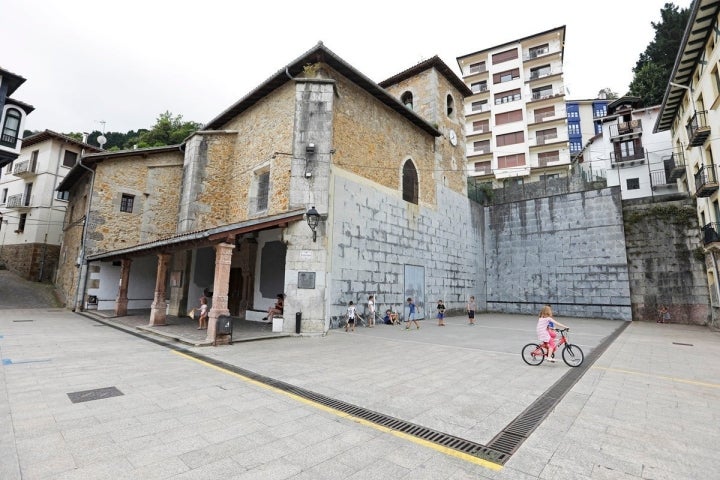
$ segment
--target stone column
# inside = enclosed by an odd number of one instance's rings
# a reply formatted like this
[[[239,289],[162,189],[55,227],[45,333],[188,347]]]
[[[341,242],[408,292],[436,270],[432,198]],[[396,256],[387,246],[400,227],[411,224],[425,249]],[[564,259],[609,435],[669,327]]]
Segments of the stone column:
[[[154,300],[151,306],[151,311],[149,325],[152,326],[161,326],[166,324],[166,312],[167,306],[165,289],[168,266],[171,254],[161,253],[158,256],[158,264],[156,278],[156,283],[154,295]]]
[[[215,246],[216,253],[214,281],[214,288],[212,300],[212,307],[209,313],[208,318],[207,341],[214,341],[218,344],[228,344],[230,339],[227,335],[220,336],[216,341],[216,321],[219,316],[224,315],[229,315],[228,304],[228,296],[230,272],[232,255],[235,245],[231,243],[220,243]]]
[[[120,282],[118,296],[116,299],[115,310],[114,312],[115,316],[127,316],[127,311],[128,299],[127,294],[129,286],[130,266],[131,268],[132,259],[126,258],[121,259],[121,267]]]

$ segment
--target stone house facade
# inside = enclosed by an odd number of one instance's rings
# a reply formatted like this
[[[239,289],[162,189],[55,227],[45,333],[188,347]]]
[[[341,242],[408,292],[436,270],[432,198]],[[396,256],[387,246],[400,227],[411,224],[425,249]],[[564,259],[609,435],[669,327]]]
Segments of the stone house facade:
[[[228,314],[252,318],[268,308],[278,293],[286,294],[284,330],[293,330],[292,313],[300,313],[302,334],[321,334],[341,318],[348,302],[364,303],[372,293],[380,306],[401,310],[407,296],[413,296],[425,316],[440,296],[450,308],[460,309],[468,296],[479,292],[478,232],[466,191],[462,103],[468,88],[436,57],[378,85],[319,43],[216,117],[180,145],[162,148],[87,155],[57,188],[70,194],[58,283],[69,306],[112,310],[123,316],[129,309],[150,308],[150,324],[164,324],[167,313],[181,315],[196,305],[204,290],[212,293],[208,339],[215,339],[215,318]],[[309,230],[305,214],[314,206],[321,219],[316,231]],[[409,109],[399,98],[411,89],[419,109]]]

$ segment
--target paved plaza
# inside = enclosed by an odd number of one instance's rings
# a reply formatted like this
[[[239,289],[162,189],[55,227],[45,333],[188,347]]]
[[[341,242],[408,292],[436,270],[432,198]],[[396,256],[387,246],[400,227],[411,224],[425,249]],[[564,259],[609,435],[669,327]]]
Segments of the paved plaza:
[[[325,337],[289,337],[240,342],[221,347],[193,346],[110,320],[102,321],[45,304],[38,308],[12,307],[13,299],[0,295],[0,479],[474,479],[712,479],[720,467],[716,446],[720,411],[720,336],[703,327],[633,323],[622,329],[623,322],[557,317],[571,328],[571,340],[581,346],[589,359],[607,337],[615,339],[503,465],[465,455],[382,427],[241,374],[249,372],[366,409],[484,445],[574,370],[560,362],[532,367],[521,361],[520,348],[534,338],[534,317],[485,314],[470,328],[463,317],[450,317],[442,328],[433,320],[422,320],[420,330],[381,325],[348,333],[334,329]]]

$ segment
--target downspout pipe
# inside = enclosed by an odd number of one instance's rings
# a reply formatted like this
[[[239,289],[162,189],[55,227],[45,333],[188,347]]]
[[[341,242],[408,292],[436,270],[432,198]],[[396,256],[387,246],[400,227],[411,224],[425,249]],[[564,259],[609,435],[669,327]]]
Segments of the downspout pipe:
[[[92,199],[94,188],[95,171],[82,163],[82,155],[84,155],[84,149],[78,160],[78,165],[90,172],[91,176],[90,186],[84,221],[83,222],[83,229],[79,255],[77,261],[80,268],[75,303],[73,311],[80,311],[84,310],[83,303],[87,285],[87,278],[88,262],[86,260],[86,243],[89,217],[91,209]]]

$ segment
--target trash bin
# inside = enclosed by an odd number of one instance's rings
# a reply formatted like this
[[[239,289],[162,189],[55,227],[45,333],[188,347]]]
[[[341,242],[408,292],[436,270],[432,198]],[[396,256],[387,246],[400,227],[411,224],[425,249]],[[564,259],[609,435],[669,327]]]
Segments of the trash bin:
[[[233,323],[233,317],[226,315],[220,315],[216,321],[216,343],[218,335],[230,335],[230,343],[232,343]]]
[[[296,322],[295,328],[296,334],[300,334],[301,330],[301,319],[302,313],[300,312],[296,312],[295,318]]]
[[[279,333],[283,332],[284,317],[280,316],[274,316],[272,322],[272,332],[275,333]]]
[[[95,295],[89,295],[86,302],[86,310],[97,310],[98,308],[98,297]]]

